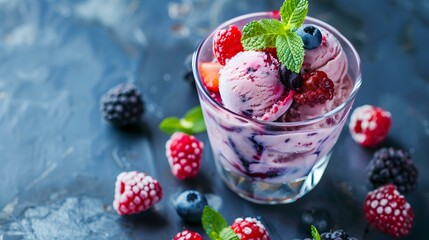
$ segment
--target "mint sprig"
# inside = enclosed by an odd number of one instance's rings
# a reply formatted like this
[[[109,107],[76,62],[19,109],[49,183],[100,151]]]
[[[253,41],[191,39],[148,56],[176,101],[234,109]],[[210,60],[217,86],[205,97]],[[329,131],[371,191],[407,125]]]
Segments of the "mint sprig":
[[[221,214],[216,211],[208,206],[205,206],[203,210],[202,219],[201,219],[204,230],[211,240],[239,240],[238,236],[236,234],[228,225],[226,221]]]
[[[282,22],[284,23],[292,29],[295,28],[299,28],[303,23],[307,14],[308,10],[308,1],[306,0],[305,1],[301,0],[286,0],[283,4],[280,9],[280,14]]]
[[[168,134],[171,134],[175,132],[182,132],[193,135],[199,133],[204,132],[206,129],[203,116],[201,107],[198,106],[193,108],[186,112],[184,117],[180,119],[176,117],[168,117],[163,120],[159,126],[160,130]]]
[[[320,234],[319,233],[316,227],[312,225],[311,226],[311,232],[313,239],[314,240],[321,240]]]
[[[303,24],[308,11],[308,0],[285,0],[280,9],[281,22],[275,19],[262,19],[257,21],[253,21],[245,25],[242,32],[241,42],[245,50],[261,50],[275,47],[280,62],[286,66],[290,70],[298,74],[304,61],[304,45],[302,39],[295,31]]]

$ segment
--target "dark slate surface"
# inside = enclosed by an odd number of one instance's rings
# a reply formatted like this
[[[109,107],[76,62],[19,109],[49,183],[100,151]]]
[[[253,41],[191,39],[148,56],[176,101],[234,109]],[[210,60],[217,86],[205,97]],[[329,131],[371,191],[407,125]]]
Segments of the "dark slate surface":
[[[300,212],[309,207],[320,206],[329,208],[338,228],[343,228],[361,239],[391,239],[373,230],[363,237],[366,226],[362,206],[368,188],[364,171],[373,151],[356,146],[345,129],[339,140],[326,173],[317,187],[296,203],[278,206],[265,206],[248,203],[229,191],[216,176],[209,146],[204,152],[203,170],[196,179],[180,182],[171,175],[164,152],[164,145],[168,137],[156,128],[164,117],[172,115],[179,116],[198,103],[194,87],[181,80],[182,62],[212,28],[231,17],[250,12],[277,9],[281,4],[281,0],[175,0],[121,0],[0,0],[0,239],[8,240],[27,239],[169,239],[184,227],[200,231],[200,227],[183,224],[173,210],[171,202],[183,189],[197,189],[207,194],[211,205],[221,211],[230,222],[237,216],[260,216],[267,225],[273,239],[304,238],[304,234],[297,229]],[[416,191],[406,196],[416,212],[414,230],[406,239],[427,239],[425,227],[429,218],[429,177],[425,173],[429,168],[427,156],[429,145],[429,76],[427,44],[429,40],[429,3],[425,0],[404,1],[400,0],[358,1],[336,0],[312,0],[309,14],[326,21],[340,30],[356,45],[363,62],[363,85],[354,106],[368,103],[382,106],[393,114],[393,127],[385,146],[399,146],[410,151],[421,173]],[[112,208],[114,182],[118,173],[128,170],[144,171],[157,178],[165,188],[165,196],[162,202],[146,213],[129,217],[119,217]],[[146,113],[140,130],[125,132],[113,128],[102,120],[98,111],[98,100],[106,90],[120,82],[133,82],[142,90],[146,104]],[[209,145],[205,133],[197,137]]]

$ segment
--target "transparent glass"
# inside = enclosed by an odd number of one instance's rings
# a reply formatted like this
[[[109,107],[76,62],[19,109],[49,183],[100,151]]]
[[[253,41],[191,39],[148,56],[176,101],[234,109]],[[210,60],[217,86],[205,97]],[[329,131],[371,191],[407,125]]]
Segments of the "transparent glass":
[[[307,16],[306,22],[321,26],[331,32],[340,42],[348,60],[348,66],[347,73],[352,82],[353,87],[347,99],[333,110],[327,113],[304,121],[286,122],[261,122],[237,114],[227,109],[211,97],[211,95],[202,84],[202,80],[197,67],[203,62],[209,62],[213,60],[212,41],[214,33],[219,29],[226,28],[232,24],[236,25],[241,28],[250,21],[265,18],[273,18],[275,13],[267,12],[262,12],[240,16],[222,24],[209,35],[200,45],[194,54],[193,63],[193,70],[196,81],[197,89],[217,170],[224,182],[229,188],[240,196],[252,202],[264,204],[277,204],[293,202],[314,188],[320,180],[328,164],[332,150],[341,132],[361,83],[360,59],[356,51],[349,41],[335,29],[322,21]]]

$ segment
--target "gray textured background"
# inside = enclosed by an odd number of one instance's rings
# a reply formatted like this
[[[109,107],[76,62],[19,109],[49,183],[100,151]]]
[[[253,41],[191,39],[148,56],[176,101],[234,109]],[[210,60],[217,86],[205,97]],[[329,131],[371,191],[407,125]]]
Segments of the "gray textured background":
[[[311,206],[329,207],[337,225],[361,239],[366,225],[362,209],[364,198],[368,190],[364,169],[374,150],[363,149],[354,143],[347,131],[343,131],[324,177],[315,189],[296,203],[279,206],[265,206],[248,203],[229,191],[216,176],[209,146],[205,152],[202,171],[196,179],[180,182],[171,175],[163,147],[168,136],[160,132],[157,126],[164,117],[172,115],[179,116],[198,103],[195,88],[181,79],[182,64],[185,58],[211,29],[228,18],[251,12],[277,9],[281,4],[281,0],[139,0],[0,0],[0,240],[38,239],[169,239],[184,227],[202,232],[199,227],[183,224],[174,211],[171,202],[183,189],[197,189],[207,194],[211,205],[220,210],[230,223],[237,216],[261,216],[274,240],[306,237],[297,228],[300,212]],[[363,84],[354,106],[367,103],[382,106],[393,114],[393,127],[385,146],[399,146],[410,151],[421,173],[416,191],[406,196],[416,212],[414,230],[406,239],[428,239],[425,227],[429,218],[429,177],[425,173],[429,168],[429,56],[429,0],[381,0],[375,1],[311,0],[309,14],[333,25],[353,42],[361,56],[363,64]],[[165,190],[165,197],[154,209],[136,216],[120,217],[112,210],[114,182],[118,173],[129,170],[143,171],[159,179]],[[102,120],[98,110],[99,97],[108,89],[120,82],[133,82],[141,89],[146,103],[146,113],[140,131],[126,132],[114,129]],[[365,239],[391,239],[373,230],[366,235]],[[199,138],[209,145],[205,134],[199,134]]]

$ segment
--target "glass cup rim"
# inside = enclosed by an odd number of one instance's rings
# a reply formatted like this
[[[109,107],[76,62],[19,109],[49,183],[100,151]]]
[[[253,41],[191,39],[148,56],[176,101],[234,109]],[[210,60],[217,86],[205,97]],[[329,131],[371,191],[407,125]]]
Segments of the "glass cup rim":
[[[308,16],[307,15],[306,19],[328,30],[346,44],[343,44],[352,51],[352,55],[355,59],[357,67],[357,74],[353,89],[346,100],[341,104],[332,110],[324,114],[306,120],[290,122],[268,122],[256,120],[245,116],[240,115],[228,109],[218,102],[213,99],[203,84],[198,72],[198,60],[202,47],[207,40],[212,37],[217,30],[243,19],[249,18],[262,17],[272,14],[272,12],[256,12],[239,16],[222,23],[207,36],[203,39],[193,54],[192,61],[192,70],[198,90],[209,100],[210,104],[215,106],[241,120],[249,122],[253,124],[258,125],[277,127],[292,127],[303,126],[313,124],[332,116],[343,110],[347,106],[352,103],[362,83],[361,70],[361,61],[358,53],[350,41],[335,28],[328,24],[318,19]]]

